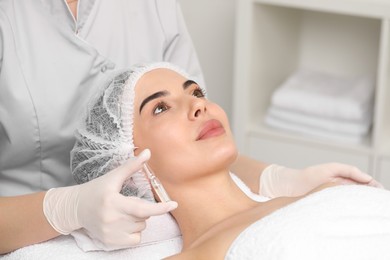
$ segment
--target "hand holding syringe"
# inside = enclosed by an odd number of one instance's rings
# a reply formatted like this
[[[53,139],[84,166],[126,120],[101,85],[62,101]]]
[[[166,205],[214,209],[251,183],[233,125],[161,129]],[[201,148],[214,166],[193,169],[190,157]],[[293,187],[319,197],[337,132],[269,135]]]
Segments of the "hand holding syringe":
[[[164,188],[159,180],[152,171],[149,166],[145,163],[143,165],[143,171],[149,180],[154,194],[160,202],[167,202],[171,201],[171,200]]]

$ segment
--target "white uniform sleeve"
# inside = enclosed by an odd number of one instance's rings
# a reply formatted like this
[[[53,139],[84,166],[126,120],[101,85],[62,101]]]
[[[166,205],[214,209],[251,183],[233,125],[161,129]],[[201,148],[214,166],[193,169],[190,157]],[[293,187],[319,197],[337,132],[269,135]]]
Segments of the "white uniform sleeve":
[[[164,55],[164,60],[175,64],[183,68],[192,75],[196,77],[198,81],[198,83],[206,88],[205,82],[198,58],[190,36],[188,32],[180,6],[177,0],[171,0],[168,5],[168,0],[156,0],[158,11],[160,17],[164,32],[167,38],[167,43]]]
[[[3,41],[4,39],[2,26],[2,22],[0,19],[0,75],[1,73],[3,58],[3,50],[4,46]],[[1,9],[0,12],[0,17],[4,17],[3,11]]]

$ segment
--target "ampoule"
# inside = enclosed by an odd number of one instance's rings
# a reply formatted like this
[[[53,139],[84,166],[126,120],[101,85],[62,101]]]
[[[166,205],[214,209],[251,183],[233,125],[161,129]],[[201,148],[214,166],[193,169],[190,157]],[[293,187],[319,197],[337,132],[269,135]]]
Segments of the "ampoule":
[[[157,197],[159,201],[164,202],[166,202],[171,201],[171,200],[163,186],[159,180],[152,171],[149,166],[145,163],[143,165],[143,170],[149,180],[154,193]]]

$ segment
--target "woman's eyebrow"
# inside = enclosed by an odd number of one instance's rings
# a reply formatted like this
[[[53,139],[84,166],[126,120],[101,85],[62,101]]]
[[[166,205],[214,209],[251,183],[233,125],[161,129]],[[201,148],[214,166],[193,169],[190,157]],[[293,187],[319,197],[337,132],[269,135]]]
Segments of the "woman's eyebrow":
[[[144,99],[140,106],[139,112],[140,114],[143,108],[146,104],[154,99],[164,96],[166,96],[170,93],[167,91],[160,91],[151,95]],[[198,85],[195,81],[191,80],[186,80],[182,85],[184,90],[186,89],[190,86],[194,84]]]
[[[183,85],[182,84],[184,90],[188,88],[190,86],[194,84],[199,85],[194,81],[192,80],[188,80],[184,82]]]
[[[139,112],[140,114],[143,108],[146,104],[154,99],[164,96],[166,96],[170,93],[167,91],[160,91],[158,92],[157,92],[151,95],[144,99],[140,106]]]

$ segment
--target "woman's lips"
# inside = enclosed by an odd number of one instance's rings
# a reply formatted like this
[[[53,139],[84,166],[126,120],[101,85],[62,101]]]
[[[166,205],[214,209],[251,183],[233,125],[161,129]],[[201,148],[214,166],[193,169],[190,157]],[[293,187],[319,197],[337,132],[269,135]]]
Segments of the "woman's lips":
[[[218,136],[226,132],[222,125],[218,120],[212,119],[210,120],[208,120],[202,127],[202,129],[198,136],[196,140],[204,140],[213,137]]]

